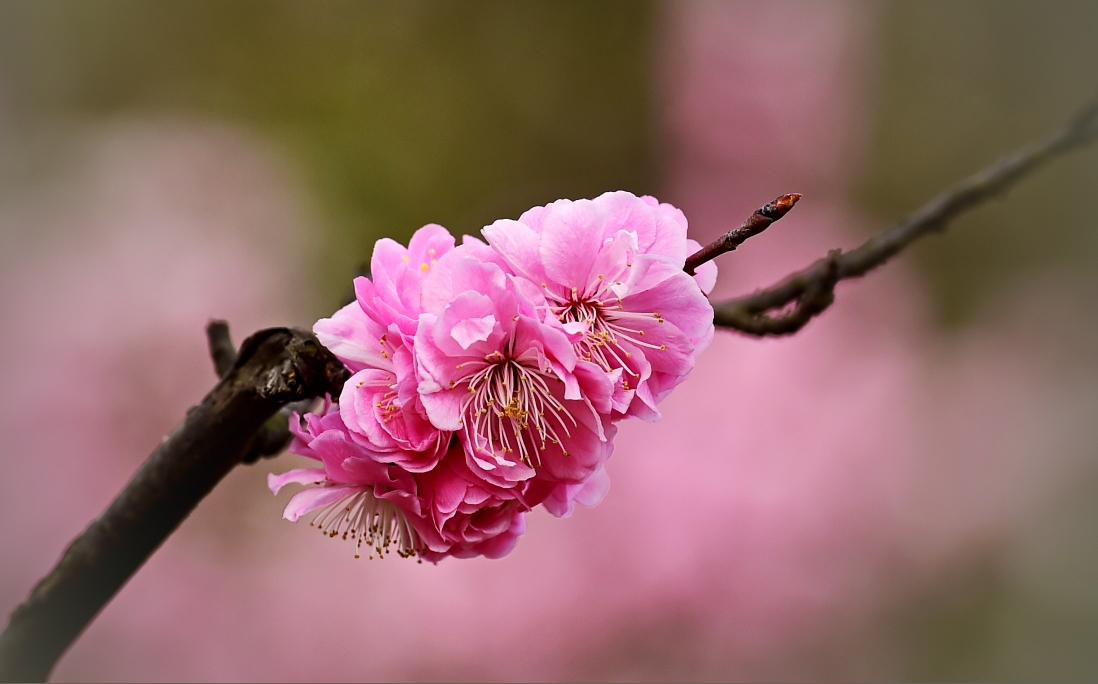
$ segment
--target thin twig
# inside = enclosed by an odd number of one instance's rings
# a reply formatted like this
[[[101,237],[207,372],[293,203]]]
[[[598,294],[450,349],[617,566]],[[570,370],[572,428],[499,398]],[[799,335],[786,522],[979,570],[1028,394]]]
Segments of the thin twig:
[[[802,328],[807,322],[827,308],[834,299],[834,285],[841,280],[859,277],[881,265],[919,238],[932,232],[943,230],[952,219],[1003,192],[1053,158],[1093,142],[1098,136],[1098,97],[1068,121],[1063,127],[1042,139],[1016,151],[943,193],[906,218],[849,252],[836,250],[802,270],[788,276],[773,286],[743,297],[715,304],[715,325],[758,336],[790,334]]]
[[[761,233],[773,223],[782,218],[796,203],[803,195],[796,193],[781,196],[758,209],[739,227],[730,231],[687,258],[683,269],[692,277],[697,267],[723,254],[734,250],[748,239]]]
[[[45,681],[57,660],[106,603],[215,486],[244,457],[257,432],[272,415],[289,402],[338,392],[350,373],[310,332],[288,328],[263,329],[244,342],[232,368],[200,404],[190,410],[181,426],[165,438],[109,507],[67,548],[57,566],[36,586],[27,600],[16,609],[0,639],[0,681]],[[214,329],[218,339],[228,340],[227,330]]]
[[[211,320],[207,325],[206,331],[209,350],[218,378],[224,378],[231,370],[237,360],[237,351],[232,342],[228,324],[222,320]]]

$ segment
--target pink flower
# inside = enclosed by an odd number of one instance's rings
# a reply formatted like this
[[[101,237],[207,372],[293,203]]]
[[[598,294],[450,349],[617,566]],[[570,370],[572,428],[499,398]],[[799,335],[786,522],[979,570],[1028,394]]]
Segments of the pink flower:
[[[500,220],[483,229],[483,234],[513,272],[542,289],[549,309],[573,337],[574,348],[580,359],[597,364],[614,385],[612,408],[617,416],[638,416],[647,420],[659,419],[656,405],[691,371],[696,355],[708,345],[713,335],[713,310],[705,296],[715,283],[716,269],[712,262],[704,265],[693,279],[683,271],[685,259],[698,245],[686,237],[687,221],[680,210],[649,197],[639,198],[627,192],[612,192],[591,200],[562,200],[526,211],[518,220]]]
[[[593,474],[610,455],[614,430],[608,421],[612,386],[605,374],[594,364],[579,360],[562,326],[554,320],[548,325],[538,317],[546,304],[537,291],[509,276],[492,258],[489,247],[468,237],[465,243],[444,257],[424,285],[425,312],[421,315],[415,344],[420,397],[431,421],[439,429],[458,432],[465,449],[469,469],[487,483],[511,489],[536,478],[544,482],[581,483]]]
[[[467,236],[459,248],[446,230],[433,224],[416,231],[407,249],[388,239],[377,242],[372,260],[373,279],[355,279],[356,301],[313,326],[318,336],[354,373],[341,393],[337,407],[327,406],[323,416],[305,416],[305,427],[294,417],[292,450],[320,461],[324,468],[298,469],[269,479],[273,491],[288,483],[312,485],[291,498],[284,516],[291,520],[315,511],[314,523],[329,535],[355,538],[383,554],[393,544],[401,555],[418,555],[435,561],[446,556],[506,556],[525,529],[524,514],[539,503],[558,518],[570,515],[576,503],[593,507],[610,486],[603,465],[613,451],[614,420],[629,416],[657,419],[656,404],[690,372],[697,354],[713,336],[712,310],[703,293],[713,286],[716,269],[709,263],[692,278],[682,271],[687,254],[698,246],[686,238],[686,219],[675,207],[621,192],[575,202],[564,200],[528,211],[517,221],[499,221],[483,230],[491,245]]]
[[[435,563],[446,556],[499,558],[510,552],[525,529],[524,513],[529,509],[515,491],[493,487],[473,476],[465,465],[462,448],[455,443],[449,454],[429,473],[413,474],[397,466],[378,463],[377,456],[351,438],[343,423],[340,411],[328,404],[323,415],[306,414],[304,429],[295,414],[290,425],[295,437],[289,450],[320,461],[323,467],[297,469],[278,475],[268,475],[268,485],[276,495],[287,484],[308,485],[290,499],[283,516],[293,522],[315,511],[311,524],[329,536],[356,540],[356,558],[363,543],[383,557],[393,546],[401,557],[419,556]]]
[[[345,385],[339,401],[340,411],[352,439],[376,453],[382,462],[397,464],[412,472],[422,472],[433,468],[445,451],[450,436],[430,424],[419,398],[413,355],[414,336],[419,315],[422,310],[421,295],[423,281],[433,265],[454,246],[454,239],[443,227],[432,224],[417,230],[407,249],[390,239],[379,240],[375,245],[371,266],[373,280],[360,277],[355,280],[356,300],[339,311],[330,319],[322,319],[315,324],[314,330],[320,340],[356,374]]]
[[[352,439],[343,424],[339,411],[329,404],[322,415],[306,414],[304,430],[297,414],[292,415],[290,426],[294,436],[289,451],[321,461],[321,468],[295,469],[279,475],[268,474],[268,485],[275,495],[287,484],[315,485],[296,493],[287,504],[283,517],[293,523],[307,513],[317,512],[311,524],[329,536],[355,539],[356,555],[363,544],[373,548],[380,555],[385,555],[391,546],[396,546],[398,554],[405,557],[416,555],[424,549],[423,532],[428,531],[414,476],[398,466],[382,464],[362,446]]]

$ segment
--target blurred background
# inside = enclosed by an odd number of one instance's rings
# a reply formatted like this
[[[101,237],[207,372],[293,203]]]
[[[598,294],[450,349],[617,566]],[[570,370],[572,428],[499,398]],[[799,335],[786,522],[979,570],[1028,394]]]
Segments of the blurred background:
[[[835,247],[851,247],[965,175],[1055,127],[1098,89],[1098,5],[1093,3],[953,2],[524,2],[99,2],[7,2],[0,5],[0,325],[6,338],[0,406],[0,613],[7,615],[215,380],[202,329],[209,317],[228,318],[238,340],[261,326],[311,323],[337,309],[378,237],[403,239],[429,221],[463,234],[542,203],[624,189],[680,205],[703,243],[782,192],[805,197],[784,221],[721,261],[717,298],[763,286]],[[836,680],[1089,680],[1098,677],[1098,224],[1098,149],[1069,156],[862,280],[842,284],[834,308],[791,339],[757,340],[721,331],[692,376],[666,403],[660,424],[624,424],[608,469],[613,483],[604,503],[561,521],[537,512],[516,551],[501,561],[354,561],[352,548],[286,522],[264,479],[302,462],[291,455],[237,469],[116,597],[58,665],[57,680]]]

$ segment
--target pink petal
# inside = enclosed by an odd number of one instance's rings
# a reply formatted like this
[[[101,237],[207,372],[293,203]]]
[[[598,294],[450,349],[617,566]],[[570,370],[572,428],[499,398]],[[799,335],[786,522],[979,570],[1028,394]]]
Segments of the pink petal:
[[[465,291],[452,300],[435,322],[431,335],[431,343],[448,357],[482,356],[496,349],[505,334],[500,324],[503,319],[502,312],[498,311],[497,303],[487,296],[475,291]],[[490,326],[484,331],[484,324],[490,322]],[[470,319],[476,319],[472,322],[465,323]],[[458,333],[454,333],[454,328],[458,328]],[[483,331],[486,335],[480,336]],[[474,344],[474,350],[470,351]]]
[[[268,474],[267,482],[269,488],[276,496],[286,484],[320,484],[324,482],[326,478],[326,474],[324,469],[294,469],[278,475],[272,473]]]
[[[421,400],[432,425],[441,431],[459,431],[462,426],[462,416],[464,400],[468,393],[463,386],[457,389],[446,389],[421,395]]]
[[[593,200],[607,214],[606,232],[611,234],[620,231],[630,232],[636,235],[636,248],[643,252],[656,251],[650,248],[658,240],[656,212],[653,208],[631,193],[623,191],[606,192]]]
[[[441,512],[448,514],[453,513],[463,501],[468,486],[458,477],[450,475],[443,475],[433,480],[433,506]]]
[[[511,488],[536,476],[536,470],[516,460],[512,461],[500,456],[494,456],[486,450],[480,449],[466,441],[463,433],[459,433],[462,437],[462,441],[466,454],[466,465],[476,476],[488,483],[504,488]]]
[[[492,559],[499,559],[509,554],[517,545],[518,537],[526,532],[526,523],[524,515],[521,511],[515,511],[510,525],[507,531],[478,545],[477,550],[487,558]]]
[[[514,220],[502,219],[482,229],[482,233],[492,247],[496,250],[515,273],[538,283],[544,281],[544,271],[541,265],[539,249],[541,237],[525,224]]]
[[[718,273],[717,267],[715,261],[708,261],[695,269],[695,273],[694,278],[703,294],[708,295],[712,290],[715,285]],[[693,239],[687,240],[688,246],[688,255],[693,254],[701,249],[701,245]]]
[[[681,210],[667,203],[662,203],[655,208],[656,222],[655,238],[650,245],[640,247],[644,251],[653,254],[661,255],[672,259],[681,269],[688,255],[687,234],[687,219]]]
[[[692,340],[699,340],[710,333],[713,323],[713,312],[712,307],[693,279],[666,259],[642,255],[635,259],[630,279],[626,284],[628,292],[622,304],[628,311],[643,312],[659,312],[667,320],[671,322]]]
[[[359,370],[366,366],[381,368],[391,367],[391,362],[380,353],[379,337],[386,331],[384,327],[369,318],[357,301],[351,303],[337,311],[332,317],[318,320],[313,326],[313,330],[322,344],[353,370]]]
[[[301,516],[351,496],[356,493],[362,491],[362,487],[335,486],[337,487],[316,487],[303,490],[292,497],[284,510],[283,518],[292,522],[297,522]]]
[[[548,444],[545,450],[539,452],[543,470],[551,479],[573,483],[578,483],[588,478],[607,458],[611,450],[609,441],[604,441],[600,438],[599,431],[583,421],[576,408],[570,407],[579,422],[579,427],[569,425],[571,436],[565,437],[560,445]]]
[[[566,199],[559,199],[547,205],[543,206],[534,207],[526,211],[519,217],[519,221],[530,228],[535,232],[540,234],[546,217],[555,211],[561,208],[572,204],[572,200]]]
[[[380,449],[389,450],[397,447],[391,435],[382,428],[378,416],[378,395],[384,393],[395,379],[392,373],[374,369],[366,369],[355,374],[344,384],[339,403],[339,412],[344,424],[351,434],[365,437],[369,440],[368,444]]]
[[[475,318],[471,317],[462,320],[454,324],[450,331],[450,336],[461,346],[463,350],[467,350],[473,343],[486,341],[496,325],[496,317],[490,314],[483,317]]]
[[[410,239],[408,250],[411,263],[416,266],[424,264],[430,266],[455,247],[455,238],[447,229],[437,224],[427,224],[416,231]]]
[[[558,283],[569,287],[586,285],[590,274],[592,265],[603,243],[605,218],[604,212],[590,200],[580,200],[554,210],[547,216],[543,225],[539,254],[547,276]]]
[[[610,484],[610,480],[604,468],[600,468],[585,482],[581,485],[574,498],[575,502],[587,507],[593,507],[599,504],[605,496],[608,491]]]

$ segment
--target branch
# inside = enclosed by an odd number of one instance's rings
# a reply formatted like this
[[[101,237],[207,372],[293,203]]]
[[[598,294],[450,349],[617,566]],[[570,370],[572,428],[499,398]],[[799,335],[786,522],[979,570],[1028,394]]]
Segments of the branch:
[[[200,404],[189,410],[181,426],[165,438],[109,507],[67,548],[57,566],[34,588],[29,598],[15,610],[0,640],[0,681],[43,681],[66,649],[107,602],[216,485],[250,451],[260,429],[273,414],[288,403],[339,392],[349,373],[309,332],[288,328],[262,330],[245,341],[237,357],[224,324],[215,322],[207,329],[215,362],[219,365],[232,354],[236,359],[225,375]]]
[[[225,377],[232,369],[236,362],[238,356],[236,348],[233,344],[227,322],[220,320],[211,320],[207,325],[206,329],[209,352],[214,364],[215,371],[219,379]]]
[[[1082,109],[1061,128],[1042,139],[1018,150],[939,195],[914,213],[849,252],[835,250],[806,268],[788,276],[777,284],[749,295],[714,305],[716,326],[732,329],[755,336],[784,335],[796,332],[829,306],[834,299],[834,286],[841,280],[859,277],[881,265],[919,238],[932,232],[943,230],[951,220],[1006,190],[1047,162],[1069,151],[1085,146],[1098,138],[1098,97]]]
[[[290,417],[294,412],[303,413],[309,410],[315,402],[315,398],[311,397],[297,402],[293,402],[282,408],[267,420],[255,435],[247,451],[241,460],[243,464],[253,464],[261,458],[278,455],[287,447],[292,437],[288,427]],[[207,334],[209,350],[218,377],[223,379],[231,369],[237,358],[237,351],[231,340],[228,324],[220,320],[211,320],[207,326]]]
[[[741,244],[751,237],[760,234],[774,222],[782,218],[796,203],[803,196],[795,193],[780,196],[771,202],[756,210],[739,228],[732,230],[687,258],[684,268],[687,274],[693,276],[697,267],[725,253],[733,251]]]

